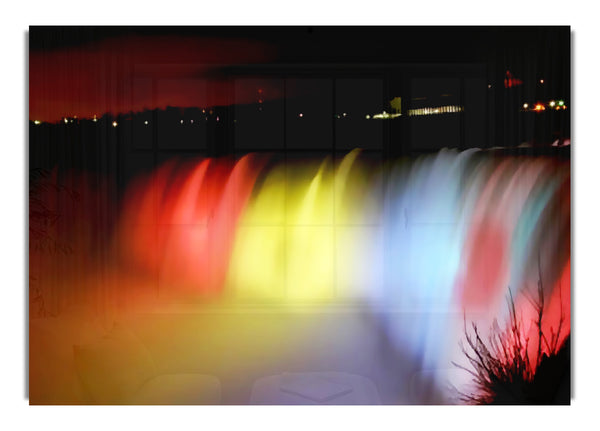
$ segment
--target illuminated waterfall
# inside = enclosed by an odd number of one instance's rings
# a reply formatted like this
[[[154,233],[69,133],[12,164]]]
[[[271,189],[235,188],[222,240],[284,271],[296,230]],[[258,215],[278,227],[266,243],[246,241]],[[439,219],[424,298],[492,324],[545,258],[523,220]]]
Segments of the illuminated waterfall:
[[[452,360],[462,359],[458,343],[463,335],[463,315],[485,331],[495,318],[506,319],[505,300],[509,286],[527,326],[534,318],[527,295],[535,292],[540,272],[548,301],[547,326],[557,323],[563,311],[570,331],[570,168],[568,160],[546,157],[496,155],[492,152],[443,150],[435,154],[391,161],[375,161],[357,149],[339,159],[278,161],[251,153],[239,159],[204,159],[182,162],[173,159],[131,183],[124,197],[113,239],[116,265],[101,279],[131,304],[141,303],[144,295],[160,307],[167,302],[188,303],[208,298],[232,307],[242,304],[278,306],[290,310],[303,307],[344,307],[373,316],[377,329],[395,351],[405,353],[423,369],[430,370],[441,385]],[[310,333],[293,339],[281,332],[281,339],[287,338],[289,355],[298,343],[311,343]],[[352,334],[343,334],[344,340],[352,345]]]

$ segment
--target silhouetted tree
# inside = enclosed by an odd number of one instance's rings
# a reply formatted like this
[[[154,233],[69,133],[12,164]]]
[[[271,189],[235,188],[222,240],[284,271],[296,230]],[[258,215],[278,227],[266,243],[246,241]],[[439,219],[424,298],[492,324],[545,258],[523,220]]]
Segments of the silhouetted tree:
[[[47,170],[40,168],[32,168],[29,173],[29,252],[58,253],[68,254],[73,252],[69,244],[54,237],[51,233],[51,227],[55,225],[60,217],[59,212],[50,208],[46,203],[45,199],[49,193],[65,193],[74,201],[80,200],[78,193],[53,181],[51,173]],[[38,279],[32,274],[31,267],[29,272],[30,304],[30,316],[35,317],[43,317],[47,315],[42,291],[38,285]]]
[[[461,348],[471,367],[466,367],[453,362],[454,365],[472,374],[476,393],[468,394],[457,391],[462,402],[473,404],[570,404],[570,333],[559,346],[564,320],[561,295],[561,316],[556,332],[551,326],[549,339],[542,329],[542,321],[544,313],[544,296],[541,274],[538,283],[538,297],[536,301],[532,301],[537,313],[535,324],[537,329],[537,345],[535,363],[530,359],[528,351],[529,339],[523,329],[522,319],[517,317],[513,298],[509,288],[508,306],[510,315],[508,327],[501,331],[495,319],[487,343],[483,341],[476,324],[472,323],[472,332],[467,331],[466,318],[464,330],[467,347],[461,341]]]

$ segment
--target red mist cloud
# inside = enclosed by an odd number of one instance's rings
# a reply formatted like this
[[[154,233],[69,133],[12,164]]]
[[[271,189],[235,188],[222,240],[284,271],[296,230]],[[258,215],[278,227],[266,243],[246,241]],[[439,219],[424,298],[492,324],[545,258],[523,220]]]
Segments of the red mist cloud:
[[[266,62],[273,59],[276,51],[267,44],[249,40],[166,36],[139,37],[139,36],[108,39],[87,45],[56,50],[30,52],[29,63],[29,111],[31,120],[54,122],[66,117],[90,118],[108,113],[115,114],[169,106],[186,107],[199,107],[232,104],[231,83],[218,74],[219,68],[230,66]],[[239,103],[246,103],[254,100],[243,101],[238,94],[234,99]],[[268,97],[280,97],[274,92],[266,92]],[[254,97],[249,90],[246,98]]]

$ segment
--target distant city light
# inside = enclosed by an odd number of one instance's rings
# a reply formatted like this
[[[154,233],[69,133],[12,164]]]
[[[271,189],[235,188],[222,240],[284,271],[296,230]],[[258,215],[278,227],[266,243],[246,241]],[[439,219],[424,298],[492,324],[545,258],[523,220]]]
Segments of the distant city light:
[[[219,122],[219,116],[217,116],[216,119],[217,122]]]
[[[369,114],[368,113],[365,117],[367,120],[371,118]]]
[[[375,114],[371,117],[374,119],[392,119],[401,116],[401,114],[399,113],[394,114],[390,114],[385,111],[381,112],[383,113],[377,114]]]
[[[462,106],[454,105],[445,105],[447,106],[431,107],[421,108],[408,110],[407,114],[410,116],[416,116],[433,115],[446,114],[459,113],[464,111],[464,108]]]
[[[540,79],[540,84],[544,84],[544,79]]]
[[[64,122],[65,124],[68,123],[68,119],[66,118],[64,118]]]
[[[347,113],[343,113],[343,117],[346,117],[347,115]]]
[[[41,124],[41,121],[37,120],[34,120],[34,124],[37,125]]]
[[[94,115],[92,120],[93,122],[97,122],[97,117],[98,116]]]
[[[400,113],[402,110],[402,98],[398,96],[390,100],[390,107],[392,108],[392,112],[396,113]]]
[[[488,89],[491,89],[492,85],[491,87],[491,84],[488,84]]]
[[[194,122],[193,118],[191,121],[190,119],[190,123],[193,124]]]
[[[546,108],[553,109],[557,110],[566,109],[566,105],[564,104],[564,100],[551,100],[547,103],[537,102],[531,107],[526,103],[523,104],[523,110],[529,110],[537,112],[541,112],[546,110]]]
[[[299,113],[298,117],[299,116],[301,119],[303,117],[303,113]]]
[[[147,125],[150,123],[146,120],[145,122],[144,120],[144,124]]]
[[[113,127],[117,127],[118,124],[117,121],[113,121],[112,124]]]
[[[184,122],[184,120],[180,120],[180,124],[183,124]]]

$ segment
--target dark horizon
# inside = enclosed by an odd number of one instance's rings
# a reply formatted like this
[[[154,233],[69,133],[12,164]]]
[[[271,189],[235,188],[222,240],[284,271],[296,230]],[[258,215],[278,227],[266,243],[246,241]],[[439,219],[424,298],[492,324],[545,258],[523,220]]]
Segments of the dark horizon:
[[[31,26],[29,34],[30,64],[30,120],[56,122],[65,117],[88,117],[109,113],[113,115],[169,106],[190,107],[225,106],[232,104],[230,80],[245,76],[267,77],[302,73],[308,77],[322,75],[324,70],[338,69],[345,73],[353,69],[358,73],[396,74],[398,70],[412,66],[459,65],[479,65],[485,69],[479,74],[497,94],[508,72],[522,83],[522,90],[528,98],[540,98],[536,83],[545,78],[545,94],[570,101],[570,62],[563,61],[570,58],[570,27],[309,27],[303,26],[283,27],[41,27]],[[178,81],[150,95],[149,90],[140,87],[145,79]],[[135,91],[149,93],[138,97]]]
[[[324,154],[338,155],[359,147],[385,159],[434,152],[446,147],[460,150],[501,148],[511,154],[569,154],[571,102],[570,97],[570,27],[174,27],[35,27],[30,27],[30,166],[50,168],[54,165],[119,173],[124,183],[137,172],[153,170],[166,157],[182,154],[186,157],[238,156],[252,152]],[[435,111],[436,107],[448,110],[440,115],[410,116],[416,111]],[[563,102],[562,111],[549,104]]]

